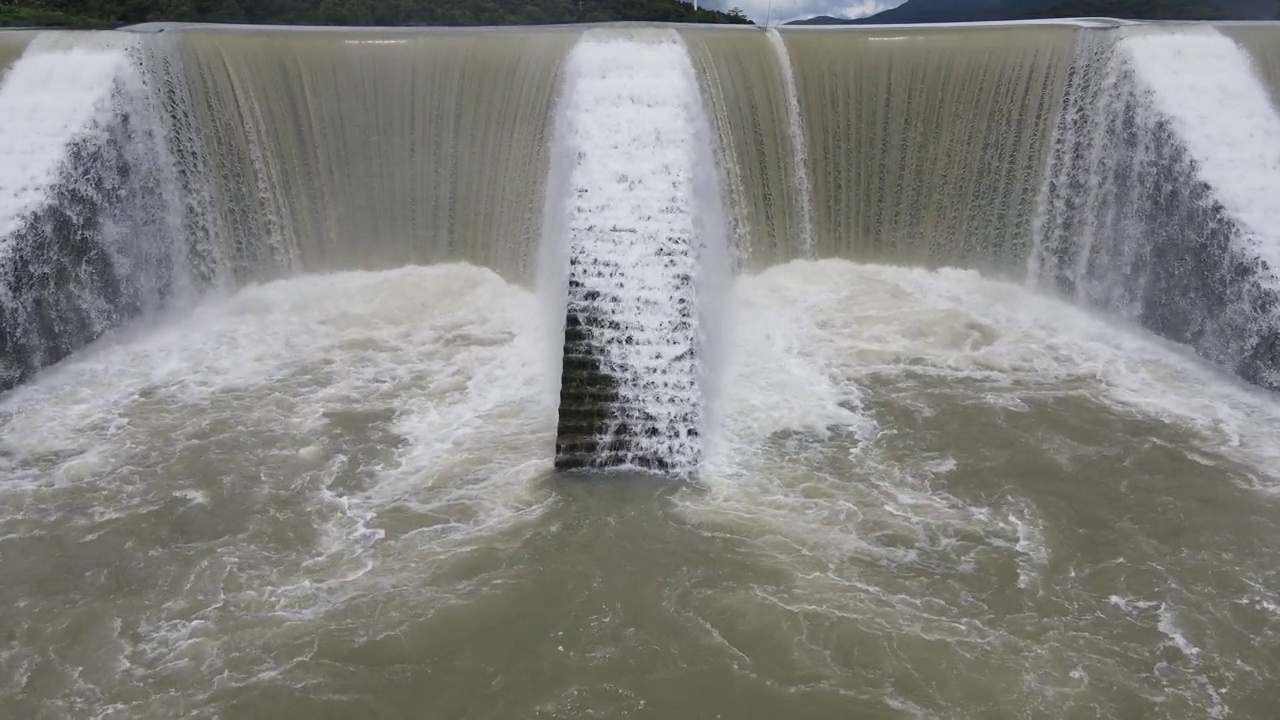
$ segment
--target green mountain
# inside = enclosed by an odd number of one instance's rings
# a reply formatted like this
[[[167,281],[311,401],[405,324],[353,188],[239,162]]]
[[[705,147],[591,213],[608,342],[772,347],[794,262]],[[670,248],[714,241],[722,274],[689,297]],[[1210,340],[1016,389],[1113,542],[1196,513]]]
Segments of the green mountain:
[[[704,9],[695,10],[692,4],[675,0],[0,0],[0,26],[113,27],[146,22],[197,22],[299,25],[454,26],[534,24],[623,21],[658,21],[704,23],[751,23],[741,12],[722,12]]]

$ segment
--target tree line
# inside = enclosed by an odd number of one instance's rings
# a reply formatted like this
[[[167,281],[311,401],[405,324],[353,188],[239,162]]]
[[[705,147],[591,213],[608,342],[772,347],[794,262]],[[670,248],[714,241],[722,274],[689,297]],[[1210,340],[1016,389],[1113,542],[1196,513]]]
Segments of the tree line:
[[[738,9],[728,12],[710,10],[675,0],[10,0],[0,3],[0,26],[106,28],[148,22],[194,22],[305,25],[452,26],[573,23],[584,22],[640,21],[747,24],[751,22]]]

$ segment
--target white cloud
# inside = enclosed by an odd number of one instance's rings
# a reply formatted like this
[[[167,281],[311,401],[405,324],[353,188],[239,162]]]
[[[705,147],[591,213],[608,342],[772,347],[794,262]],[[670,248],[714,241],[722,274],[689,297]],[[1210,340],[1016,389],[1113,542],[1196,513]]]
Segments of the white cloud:
[[[708,8],[727,9],[738,6],[746,15],[759,24],[763,24],[767,21],[772,24],[821,15],[852,18],[866,17],[902,4],[906,0],[711,0],[700,4]]]

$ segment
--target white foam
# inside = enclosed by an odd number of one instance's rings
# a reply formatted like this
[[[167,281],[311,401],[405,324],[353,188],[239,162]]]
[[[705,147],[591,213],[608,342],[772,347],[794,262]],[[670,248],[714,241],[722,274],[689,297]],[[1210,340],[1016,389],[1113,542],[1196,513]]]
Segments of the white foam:
[[[1139,81],[1151,90],[1156,108],[1171,119],[1177,136],[1185,142],[1201,173],[1233,218],[1244,227],[1251,252],[1268,262],[1273,272],[1280,272],[1280,181],[1280,117],[1246,50],[1210,26],[1190,26],[1176,31],[1143,29],[1121,37],[1119,47],[1128,57]]]
[[[1012,478],[1029,467],[1012,448],[1009,464],[968,454],[966,428],[933,424],[934,412],[964,418],[976,406],[1025,411],[1061,396],[1065,414],[1082,404],[1143,423],[1167,423],[1190,446],[1231,466],[1251,465],[1256,477],[1233,471],[1242,484],[1268,489],[1280,487],[1274,427],[1280,426],[1280,403],[1169,343],[1017,284],[993,281],[971,271],[884,267],[828,260],[794,262],[738,279],[733,290],[724,373],[724,426],[711,439],[700,488],[678,496],[680,512],[706,532],[727,536],[778,573],[723,601],[786,626],[798,637],[787,646],[807,670],[867,686],[866,666],[852,667],[834,650],[843,639],[872,649],[880,641],[893,654],[897,637],[929,641],[987,668],[980,680],[995,688],[1021,685],[1029,712],[1050,712],[1075,691],[1088,703],[1090,678],[1136,672],[1157,691],[1203,714],[1224,712],[1218,658],[1198,642],[1171,599],[1123,596],[1123,583],[1107,601],[1127,618],[1101,614],[1079,577],[1096,568],[1060,563],[1052,507],[1041,507],[1038,492],[1024,493]],[[1141,659],[1159,654],[1185,662],[1166,679]],[[1027,635],[1024,617],[1035,617],[1035,631]]]
[[[1032,590],[1036,583],[1038,573],[1049,564],[1050,556],[1049,549],[1044,535],[1042,526],[1027,503],[1016,512],[1009,514],[1008,520],[1015,525],[1017,532],[1017,541],[1015,548],[1021,555],[1018,560],[1018,586],[1026,590]]]
[[[1037,509],[1022,500],[975,507],[940,490],[935,480],[952,472],[950,457],[915,453],[905,457],[885,454],[886,441],[900,429],[879,425],[865,406],[865,383],[901,383],[893,399],[928,417],[932,389],[965,382],[984,393],[974,401],[1013,408],[1044,394],[1076,395],[1128,416],[1166,422],[1191,434],[1199,449],[1250,467],[1253,474],[1236,474],[1241,483],[1269,492],[1280,489],[1280,448],[1269,428],[1280,426],[1280,405],[1268,394],[1240,383],[1179,347],[1020,285],[987,280],[976,272],[868,266],[831,260],[792,263],[738,279],[731,307],[724,385],[724,423],[709,439],[705,478],[709,493],[686,498],[689,513],[758,536],[761,526],[829,561],[850,555],[890,563],[947,562],[957,573],[974,564],[973,550],[951,540],[975,531],[1016,566],[1020,587],[1032,592],[1051,555]]]
[[[570,252],[578,268],[574,276],[600,300],[590,302],[590,314],[617,323],[615,328],[595,328],[593,338],[600,348],[603,369],[617,380],[619,422],[630,425],[629,441],[636,454],[664,459],[677,472],[689,471],[698,460],[701,443],[697,436],[702,407],[697,354],[696,280],[700,240],[694,208],[698,117],[703,112],[697,80],[686,49],[674,31],[643,31],[633,34],[592,31],[574,47],[566,63],[567,86],[561,108],[559,148],[570,158],[569,182],[574,191],[567,208]],[[640,428],[657,428],[655,437],[647,437]]]
[[[737,280],[730,305],[723,372],[723,424],[710,437],[703,477],[708,493],[685,498],[684,510],[694,517],[760,538],[787,563],[814,562],[825,569],[806,581],[838,587],[858,582],[849,569],[864,561],[888,568],[925,567],[972,573],[982,549],[955,539],[972,532],[1013,553],[1021,538],[1017,517],[994,514],[937,489],[934,482],[955,470],[952,457],[920,452],[904,460],[885,457],[879,440],[897,430],[879,425],[865,408],[859,376],[884,368],[870,354],[881,332],[897,337],[912,323],[913,308],[900,297],[885,297],[884,285],[866,282],[879,271],[841,261],[794,262]],[[1014,508],[1025,523],[1027,508]],[[877,306],[888,299],[892,312]],[[920,331],[905,331],[908,337],[920,337]]]
[[[117,79],[132,71],[127,45],[113,34],[85,40],[81,46],[69,45],[65,37],[57,33],[46,33],[36,38],[4,77],[0,89],[0,168],[0,239],[18,228],[23,215],[40,206],[57,176],[70,144],[79,136],[95,131],[95,123],[113,112],[112,97]]]
[[[989,280],[975,272],[950,269],[936,271],[824,261],[816,263],[792,263],[740,281],[738,292],[759,296],[741,301],[747,306],[764,302],[788,308],[819,332],[813,341],[832,377],[844,377],[847,389],[856,392],[858,378],[883,373],[910,373],[987,380],[996,388],[1050,388],[1065,381],[1089,397],[1123,411],[1165,421],[1198,432],[1206,449],[1249,464],[1266,479],[1263,486],[1280,488],[1280,446],[1264,428],[1280,426],[1280,405],[1271,394],[1240,382],[1185,349],[1140,330],[1019,285]],[[754,399],[752,403],[786,402],[784,398]]]
[[[1186,636],[1178,626],[1174,612],[1167,604],[1162,603],[1158,612],[1158,619],[1157,626],[1160,632],[1168,638],[1173,647],[1176,647],[1186,658],[1195,659],[1200,655],[1200,651]]]
[[[527,522],[543,512],[549,497],[536,480],[550,468],[555,419],[554,367],[544,345],[559,338],[543,324],[531,294],[487,271],[460,264],[306,277],[251,287],[150,328],[140,328],[85,350],[0,399],[0,537],[21,537],[54,527],[74,541],[118,543],[121,526],[142,523],[147,563],[155,563],[161,586],[135,611],[138,628],[125,658],[135,667],[130,684],[152,688],[182,683],[187,704],[214,688],[200,677],[230,686],[289,669],[261,656],[262,642],[292,643],[314,631],[314,624],[375,595],[380,610],[368,614],[396,622],[447,602],[476,583],[466,569],[444,581],[438,577],[476,548],[518,541]],[[185,529],[208,532],[179,547],[155,537]],[[154,524],[140,513],[177,512],[179,522]],[[375,618],[360,627],[373,635],[383,630]],[[409,610],[381,611],[402,601]],[[305,663],[305,650],[290,660]]]

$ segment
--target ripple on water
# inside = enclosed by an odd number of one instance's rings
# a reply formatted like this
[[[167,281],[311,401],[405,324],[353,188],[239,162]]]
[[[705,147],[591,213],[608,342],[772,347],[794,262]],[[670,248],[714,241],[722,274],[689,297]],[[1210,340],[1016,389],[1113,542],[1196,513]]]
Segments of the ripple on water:
[[[384,633],[408,616],[468,594],[493,565],[470,560],[473,549],[515,543],[548,500],[535,479],[549,463],[554,429],[555,372],[541,363],[550,334],[526,292],[483,270],[462,265],[297,278],[249,288],[144,332],[94,347],[0,400],[0,542],[4,625],[18,648],[1,654],[0,705],[26,712],[185,714],[211,692],[285,673],[312,654],[320,627],[336,633],[349,616],[363,617],[346,632]],[[85,634],[82,616],[105,630]],[[67,632],[83,639],[67,645]]]
[[[1263,708],[1264,687],[1280,675],[1252,634],[1215,620],[1253,583],[1275,593],[1275,555],[1263,539],[1280,526],[1280,511],[1266,496],[1280,486],[1272,427],[1280,426],[1280,405],[1175,347],[1024,288],[956,270],[928,271],[825,261],[793,263],[738,280],[732,302],[720,433],[713,439],[702,491],[681,494],[680,513],[706,533],[732,536],[761,563],[786,567],[790,578],[689,597],[694,615],[752,662],[787,666],[797,688],[818,681],[873,695],[885,706],[924,716],[974,713],[984,708],[1059,715],[1065,709],[1111,716],[1214,716]],[[1107,588],[1142,592],[1143,613],[1125,612],[1110,602]],[[1181,625],[1191,621],[1221,640],[1210,652]]]
[[[304,716],[365,713],[386,707],[501,717],[769,708],[822,717],[1102,716],[1107,717],[1265,717],[1272,709],[1280,628],[1275,455],[1276,403],[1167,346],[1021,288],[957,271],[930,272],[826,262],[786,265],[736,282],[730,309],[718,414],[699,483],[660,490],[632,479],[546,482],[555,431],[555,335],[531,310],[544,305],[485,271],[455,266],[302,278],[255,287],[154,328],[93,348],[0,400],[0,553],[0,707],[10,716]]]

